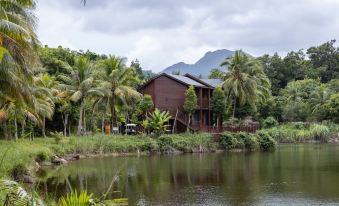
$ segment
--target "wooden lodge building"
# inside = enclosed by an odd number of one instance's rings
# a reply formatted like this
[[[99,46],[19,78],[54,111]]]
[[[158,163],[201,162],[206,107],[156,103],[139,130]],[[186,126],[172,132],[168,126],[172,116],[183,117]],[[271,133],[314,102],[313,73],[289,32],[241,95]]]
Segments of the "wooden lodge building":
[[[195,131],[202,131],[209,132],[213,126],[212,119],[212,112],[210,108],[210,102],[213,90],[217,85],[221,84],[221,79],[199,79],[188,74],[184,75],[184,76],[162,73],[151,79],[142,86],[140,91],[144,94],[147,94],[151,96],[154,102],[154,106],[162,111],[167,111],[172,115],[171,124],[173,125],[176,118],[175,131],[180,132],[187,131],[188,115],[184,112],[183,107],[185,100],[185,95],[186,91],[190,85],[193,85],[198,99],[197,108],[192,117],[190,128]]]

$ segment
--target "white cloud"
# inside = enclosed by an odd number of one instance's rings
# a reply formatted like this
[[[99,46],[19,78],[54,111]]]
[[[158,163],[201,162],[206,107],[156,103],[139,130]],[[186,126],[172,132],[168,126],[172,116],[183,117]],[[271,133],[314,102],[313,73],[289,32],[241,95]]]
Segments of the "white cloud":
[[[319,44],[339,36],[339,1],[335,0],[287,0],[283,1],[273,0],[242,0],[234,1],[217,0],[213,1],[197,0],[127,0],[123,1],[113,0],[89,0],[85,7],[76,0],[44,0],[38,2],[38,9],[37,14],[39,21],[38,35],[42,43],[52,46],[61,45],[73,49],[92,50],[99,53],[121,55],[130,59],[138,58],[144,68],[159,71],[172,64],[182,61],[189,63],[196,62],[206,51],[224,48],[232,50],[241,49],[254,55],[271,54],[276,51],[283,54],[292,50],[296,50]]]

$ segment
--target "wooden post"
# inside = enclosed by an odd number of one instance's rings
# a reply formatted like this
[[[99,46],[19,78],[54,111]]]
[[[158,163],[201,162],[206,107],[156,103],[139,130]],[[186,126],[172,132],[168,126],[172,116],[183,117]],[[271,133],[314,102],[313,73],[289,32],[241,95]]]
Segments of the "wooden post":
[[[200,88],[200,122],[199,127],[200,125],[200,131],[202,128],[202,109],[203,105],[202,92],[202,88]]]
[[[178,107],[177,109],[174,121],[172,131],[173,134],[175,131],[176,123],[178,112]]]
[[[211,118],[211,104],[210,106],[211,102],[211,89],[209,89],[208,92],[208,107],[209,105],[208,112],[208,123],[209,129],[212,124],[210,123],[212,123]]]

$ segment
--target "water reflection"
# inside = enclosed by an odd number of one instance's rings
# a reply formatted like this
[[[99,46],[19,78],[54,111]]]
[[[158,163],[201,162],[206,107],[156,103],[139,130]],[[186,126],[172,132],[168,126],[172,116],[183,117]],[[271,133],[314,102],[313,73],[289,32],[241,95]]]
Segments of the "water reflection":
[[[284,205],[295,203],[301,205],[339,203],[339,145],[283,145],[273,153],[262,153],[258,152],[246,153],[210,154],[195,154],[166,156],[118,157],[107,157],[86,159],[75,162],[68,166],[44,172],[41,176],[45,182],[40,189],[46,193],[60,195],[70,192],[66,182],[68,178],[72,186],[78,189],[85,189],[98,196],[105,192],[109,186],[114,175],[119,171],[119,177],[109,195],[109,198],[128,197],[130,205],[180,205],[185,204],[192,205],[263,205],[267,204]]]

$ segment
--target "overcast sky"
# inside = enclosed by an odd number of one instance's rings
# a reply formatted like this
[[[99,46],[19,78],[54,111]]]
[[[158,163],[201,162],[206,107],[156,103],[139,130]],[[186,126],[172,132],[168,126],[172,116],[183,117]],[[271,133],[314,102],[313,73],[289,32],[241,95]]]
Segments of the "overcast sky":
[[[339,0],[185,0],[88,0],[87,5],[83,6],[79,0],[39,0],[37,14],[39,21],[38,34],[41,42],[52,47],[60,45],[73,49],[91,50],[103,54],[113,54],[126,57],[130,60],[137,57],[141,63],[143,68],[158,72],[166,67],[178,62],[194,63],[208,51],[219,49],[241,49],[255,56],[277,52],[284,55],[289,51],[316,45],[335,38],[339,41]]]

